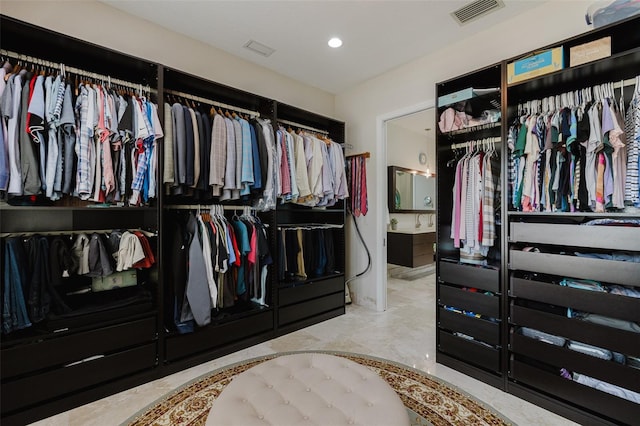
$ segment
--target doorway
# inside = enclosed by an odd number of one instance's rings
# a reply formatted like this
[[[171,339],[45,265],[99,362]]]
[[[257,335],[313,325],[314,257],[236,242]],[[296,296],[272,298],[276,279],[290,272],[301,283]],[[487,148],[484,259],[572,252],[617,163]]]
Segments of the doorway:
[[[436,167],[435,150],[435,138],[436,114],[434,102],[430,101],[378,117],[378,148],[377,152],[382,153],[378,162],[379,171],[378,184],[385,190],[381,194],[378,204],[379,211],[386,213],[379,229],[390,230],[389,222],[391,218],[398,220],[398,229],[414,229],[432,224],[433,232],[435,232],[435,211],[428,217],[426,213],[420,212],[413,212],[393,213],[389,211],[388,196],[390,189],[388,183],[388,166],[399,166],[421,175],[433,175]],[[387,310],[387,284],[388,270],[387,266],[389,238],[383,238],[383,242],[380,246],[378,257],[381,261],[376,272],[379,278],[377,287],[378,310]],[[431,210],[436,210],[434,205],[424,208]]]

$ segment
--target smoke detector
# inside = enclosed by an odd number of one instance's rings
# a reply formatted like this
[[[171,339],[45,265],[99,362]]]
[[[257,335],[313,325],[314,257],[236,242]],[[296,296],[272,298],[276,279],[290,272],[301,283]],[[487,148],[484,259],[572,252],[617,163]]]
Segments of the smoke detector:
[[[505,6],[503,0],[476,0],[452,12],[451,14],[455,21],[462,25],[479,18],[489,13],[502,8]]]
[[[254,40],[250,40],[242,46],[253,52],[265,57],[268,57],[275,52],[275,49],[258,42]]]

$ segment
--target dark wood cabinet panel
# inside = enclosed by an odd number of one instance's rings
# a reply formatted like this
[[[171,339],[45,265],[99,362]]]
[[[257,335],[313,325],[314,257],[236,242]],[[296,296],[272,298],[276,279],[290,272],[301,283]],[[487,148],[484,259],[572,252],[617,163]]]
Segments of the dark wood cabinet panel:
[[[434,244],[436,240],[436,234],[433,232],[412,234],[397,232],[387,232],[387,262],[392,264],[414,268],[431,264],[434,262]]]

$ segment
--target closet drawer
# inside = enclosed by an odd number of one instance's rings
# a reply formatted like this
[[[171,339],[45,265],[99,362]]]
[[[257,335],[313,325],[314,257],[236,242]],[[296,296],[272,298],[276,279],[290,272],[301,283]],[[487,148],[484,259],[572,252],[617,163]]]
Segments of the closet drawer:
[[[221,347],[225,345],[263,333],[269,332],[273,330],[273,310],[267,310],[250,316],[220,324],[211,324],[205,327],[198,328],[192,333],[168,336],[166,339],[166,360],[173,361],[209,350]]]
[[[581,279],[591,279],[600,281],[640,287],[640,263],[599,259],[544,253],[525,252],[517,250],[510,250],[509,254],[510,264],[510,269],[531,271]]]
[[[564,347],[557,346],[526,337],[516,332],[512,332],[509,345],[512,352],[529,357],[553,366],[560,368],[564,367],[613,384],[635,391],[640,393],[640,369],[631,367],[577,352]]]
[[[640,412],[640,405],[561,377],[529,365],[520,361],[514,360],[511,364],[510,376],[517,381],[590,410],[597,410],[599,415],[608,417],[617,421],[632,425],[637,424],[638,416]]]
[[[92,356],[105,354],[120,349],[151,341],[156,338],[156,317],[149,317],[121,324],[85,332],[60,336],[41,341],[9,348],[1,351],[3,379],[34,371],[78,361]]]
[[[51,398],[58,397],[102,383],[123,377],[155,366],[157,357],[157,346],[154,342],[146,345],[94,359],[20,379],[2,382],[2,412],[6,413],[34,405]],[[41,358],[47,358],[44,353]]]
[[[510,295],[560,306],[564,306],[579,310],[636,322],[640,322],[640,299],[614,294],[577,289],[553,284],[518,278],[511,278]]]
[[[470,317],[463,314],[453,312],[440,308],[439,311],[439,327],[452,331],[457,331],[473,337],[479,340],[495,345],[500,345],[499,327],[499,323],[496,323],[482,319]]]
[[[463,286],[472,287],[496,293],[500,292],[499,283],[499,271],[495,269],[485,268],[477,266],[464,265],[447,262],[439,262],[439,281]]]
[[[548,333],[584,343],[622,353],[626,355],[640,356],[640,334],[575,319],[568,318],[515,305],[511,309],[510,322],[522,326],[533,328]]]
[[[282,326],[287,324],[317,315],[339,308],[344,308],[345,301],[345,297],[343,292],[338,293],[295,304],[280,308],[278,316],[278,326]]]
[[[543,223],[531,223],[511,222],[510,227],[510,233],[509,238],[510,242],[521,242],[581,247],[595,247],[605,249],[619,250],[640,251],[640,227],[608,226],[589,226]]]
[[[467,291],[454,287],[443,285],[439,285],[439,304],[449,306],[487,316],[494,318],[499,318],[499,298],[481,293]]]
[[[279,306],[284,306],[304,301],[334,293],[341,292],[344,300],[344,295],[345,285],[344,276],[337,277],[323,280],[312,281],[308,281],[302,284],[290,287],[282,288],[278,289],[279,302]]]
[[[438,349],[443,352],[469,363],[492,371],[498,371],[500,367],[500,354],[497,349],[489,347],[477,342],[458,337],[443,331],[438,331],[439,337]]]

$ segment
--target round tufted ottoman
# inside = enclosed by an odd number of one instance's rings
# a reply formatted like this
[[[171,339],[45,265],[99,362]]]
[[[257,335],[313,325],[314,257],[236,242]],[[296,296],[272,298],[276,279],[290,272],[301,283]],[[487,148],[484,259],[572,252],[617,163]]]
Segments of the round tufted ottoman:
[[[207,426],[297,425],[337,426],[341,425],[384,426],[402,426],[410,423],[407,411],[399,397],[389,384],[368,368],[344,358],[327,354],[301,353],[276,357],[251,368],[235,377],[213,403],[206,421]]]

